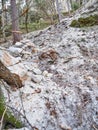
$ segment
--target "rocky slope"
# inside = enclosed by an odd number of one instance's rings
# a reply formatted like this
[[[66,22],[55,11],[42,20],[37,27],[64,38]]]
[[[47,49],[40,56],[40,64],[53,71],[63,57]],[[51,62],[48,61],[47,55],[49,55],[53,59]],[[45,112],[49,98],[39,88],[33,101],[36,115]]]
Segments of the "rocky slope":
[[[21,114],[17,115],[24,121],[25,120],[22,115],[26,114],[25,115],[32,127],[25,121],[26,126],[25,130],[33,130],[31,129],[38,130],[98,130],[98,54],[97,56],[98,48],[98,26],[96,26],[85,28],[73,28],[69,27],[69,24],[73,18],[67,18],[60,23],[61,24],[54,25],[44,30],[32,33],[27,34],[24,36],[22,41],[17,43],[13,46],[6,49],[4,47],[0,47],[0,58],[11,71],[15,73],[19,74],[24,86],[18,90],[14,91],[8,90],[10,91],[9,95],[7,91],[2,87],[5,93],[6,101],[7,105],[15,112],[17,111]]]

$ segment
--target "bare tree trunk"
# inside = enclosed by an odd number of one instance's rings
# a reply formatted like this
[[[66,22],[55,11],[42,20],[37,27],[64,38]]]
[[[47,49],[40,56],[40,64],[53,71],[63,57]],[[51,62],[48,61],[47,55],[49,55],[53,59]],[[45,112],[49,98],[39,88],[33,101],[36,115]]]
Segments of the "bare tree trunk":
[[[22,86],[22,82],[17,74],[13,73],[12,74],[8,68],[1,62],[1,61],[0,59],[0,79],[3,79],[6,83],[12,87],[17,88],[23,87]]]
[[[84,0],[83,0],[82,4],[84,5],[86,1]]]
[[[54,20],[53,17],[56,13],[55,4],[54,0],[49,0],[51,1],[47,1],[47,5],[49,6],[49,10],[51,14],[50,17],[51,24],[54,24]]]
[[[19,27],[18,14],[16,4],[16,0],[12,0],[10,1],[11,3],[11,10],[12,14],[11,12],[12,16],[12,26],[13,40],[14,45],[16,42],[21,40],[21,35],[20,34]]]
[[[58,0],[56,0],[57,11],[59,16],[59,23],[62,19],[61,13]]]
[[[79,0],[79,9],[81,5],[81,0]]]
[[[68,12],[70,16],[70,1],[69,0],[65,1],[67,2]]]
[[[5,25],[4,12],[4,8],[5,10],[4,4],[4,0],[2,0],[2,32],[4,40],[5,42],[6,40],[5,29]]]
[[[26,2],[26,7],[27,9],[25,17],[25,25],[26,31],[28,34],[28,11],[29,9],[28,0],[24,1]]]

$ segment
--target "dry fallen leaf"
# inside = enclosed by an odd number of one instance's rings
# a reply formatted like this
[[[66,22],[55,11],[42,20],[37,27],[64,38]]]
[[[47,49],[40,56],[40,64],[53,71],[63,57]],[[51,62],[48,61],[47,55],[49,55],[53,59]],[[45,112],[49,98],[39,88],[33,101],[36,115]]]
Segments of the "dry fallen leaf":
[[[41,93],[41,89],[39,88],[35,90],[35,93]]]

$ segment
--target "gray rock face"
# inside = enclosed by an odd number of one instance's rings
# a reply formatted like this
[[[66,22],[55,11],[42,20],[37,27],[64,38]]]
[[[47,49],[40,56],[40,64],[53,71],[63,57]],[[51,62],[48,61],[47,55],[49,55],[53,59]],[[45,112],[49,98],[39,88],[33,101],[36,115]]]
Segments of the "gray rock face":
[[[97,58],[98,47],[97,43],[98,39],[98,26],[85,29],[67,28],[65,32],[62,28],[62,22],[61,25],[56,25],[56,27],[52,28],[50,32],[46,30],[48,32],[47,35],[50,35],[50,38],[47,44],[43,44],[40,48],[36,43],[39,38],[40,40],[45,38],[46,32],[42,34],[38,37],[36,37],[35,41],[35,46],[38,51],[31,55],[30,54],[28,59],[24,58],[23,58],[25,62],[20,63],[27,69],[27,71],[31,73],[23,77],[23,83],[25,80],[24,88],[21,88],[24,105],[25,110],[27,118],[36,128],[43,130],[45,128],[48,130],[60,130],[64,129],[73,130],[93,130],[94,128],[98,129],[98,121],[97,117],[98,103],[98,90],[97,92],[98,86],[98,69],[97,65],[98,57]],[[55,62],[47,62],[38,58],[40,53],[51,47],[57,51],[59,55]],[[10,105],[16,108],[16,104],[21,104],[19,97],[16,91],[16,94],[12,93],[11,95],[11,100]],[[53,40],[51,36],[53,32],[55,28],[59,28],[57,33],[62,30],[62,36],[58,34],[61,38],[61,42],[56,39],[54,34],[55,42],[49,42]],[[17,105],[17,109],[21,109],[20,105]],[[26,49],[26,53],[31,52],[30,50]],[[23,73],[21,71],[20,75]],[[29,129],[31,129],[30,127],[29,125]],[[44,40],[40,41],[41,42]]]

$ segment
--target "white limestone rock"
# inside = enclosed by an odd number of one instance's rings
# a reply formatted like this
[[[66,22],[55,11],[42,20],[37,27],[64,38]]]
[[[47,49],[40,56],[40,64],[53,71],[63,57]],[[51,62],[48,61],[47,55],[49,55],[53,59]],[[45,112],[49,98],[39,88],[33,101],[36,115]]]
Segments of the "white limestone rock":
[[[41,70],[37,68],[33,68],[33,73],[37,75],[41,75],[42,73],[42,71]]]
[[[48,71],[45,70],[43,73],[43,76],[47,77],[48,75]]]
[[[53,74],[51,73],[47,73],[49,72],[45,70],[43,73],[44,78],[45,77],[48,77],[49,78],[53,76]]]
[[[32,74],[31,80],[36,83],[40,83],[42,81],[43,77],[40,75],[36,75]]]
[[[15,45],[17,47],[22,47],[23,45],[23,43],[21,42],[16,42]]]
[[[11,48],[10,46],[8,50],[12,53],[18,55],[22,52],[22,48],[16,47],[11,46]]]

